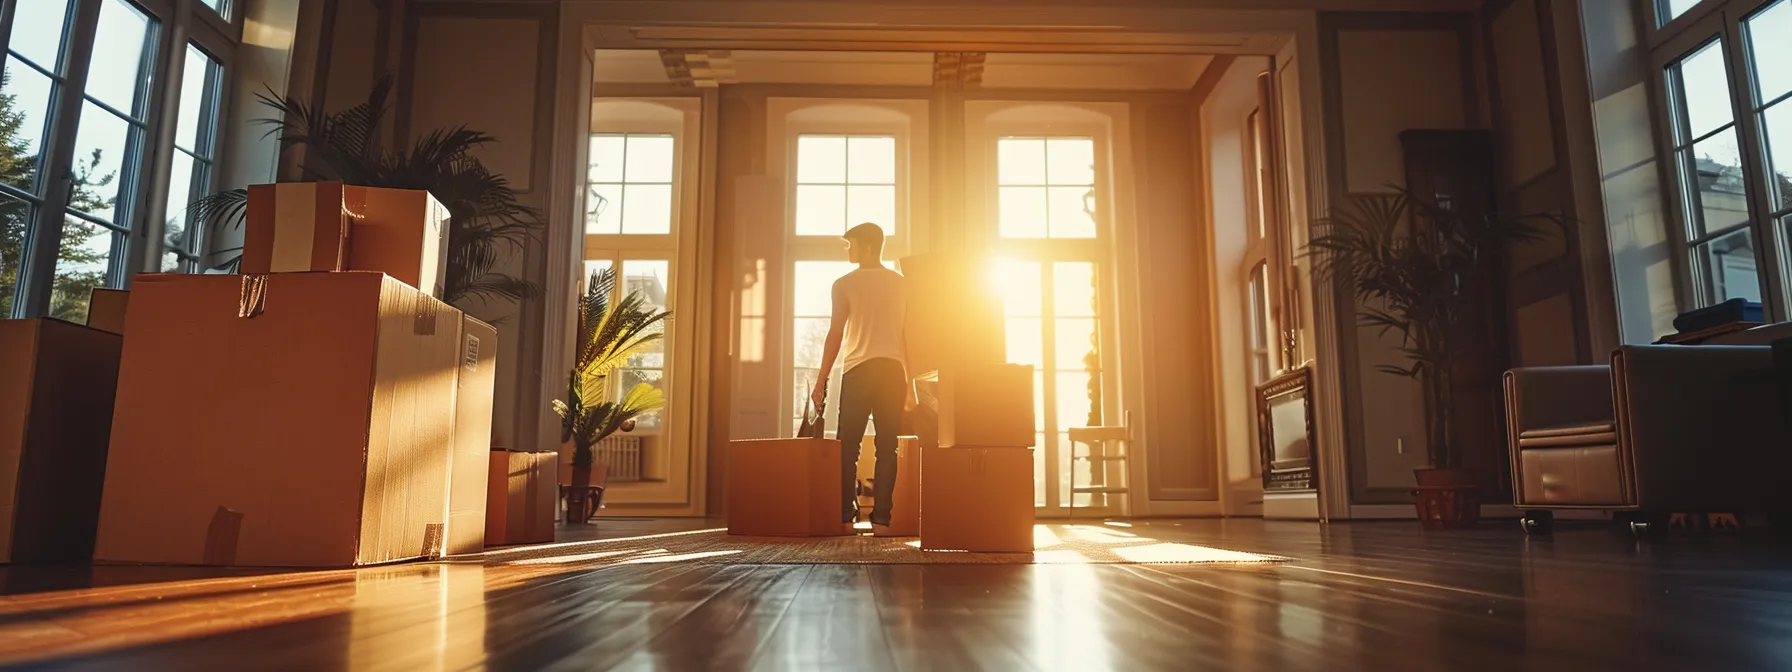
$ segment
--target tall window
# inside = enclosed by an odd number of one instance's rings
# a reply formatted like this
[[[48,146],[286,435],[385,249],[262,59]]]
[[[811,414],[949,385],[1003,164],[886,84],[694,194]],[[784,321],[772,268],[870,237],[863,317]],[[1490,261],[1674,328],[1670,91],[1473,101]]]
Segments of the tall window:
[[[799,239],[820,239],[797,246],[792,268],[792,376],[790,428],[798,427],[809,395],[815,383],[832,314],[832,283],[855,268],[846,259],[844,242],[838,239],[849,227],[870,221],[884,228],[888,240],[893,241],[902,233],[897,220],[897,138],[892,135],[837,135],[799,134],[796,139],[794,234]],[[830,378],[830,399],[837,399],[843,367],[837,361]],[[888,259],[894,249],[885,251]]]
[[[1664,144],[1671,149],[1686,260],[1687,297],[1698,306],[1737,298],[1768,303],[1772,314],[1782,319],[1787,313],[1788,261],[1792,240],[1792,128],[1792,78],[1783,64],[1792,61],[1792,48],[1783,37],[1792,31],[1792,0],[1706,0],[1715,10],[1684,22],[1673,21],[1697,2],[1664,0],[1655,3],[1657,25],[1675,24],[1671,33],[1660,35],[1652,57],[1662,69],[1665,95]]]
[[[241,30],[207,4],[182,13],[169,0],[31,0],[9,3],[13,21],[3,40],[4,75],[0,79],[0,298],[0,317],[46,315],[77,321],[85,320],[89,291],[98,286],[122,286],[138,270],[163,269],[162,240],[143,241],[135,234],[165,214],[178,218],[185,206],[171,212],[166,202],[145,195],[168,185],[170,198],[202,195],[208,191],[215,116],[194,117],[189,136],[199,138],[185,147],[189,162],[163,166],[152,160],[158,146],[175,134],[176,114],[157,114],[172,93],[154,85],[186,65],[186,46],[160,39],[171,26],[182,27],[196,39],[218,44],[214,52],[228,56]],[[201,243],[183,227],[173,248],[173,265],[191,271]],[[220,79],[220,59],[212,58],[208,68],[213,90]],[[207,182],[194,177],[203,169]]]
[[[641,296],[648,310],[674,310],[672,265],[677,246],[673,235],[677,218],[678,138],[670,133],[593,133],[589,139],[588,191],[586,201],[585,278],[600,269],[615,270],[617,279],[614,300],[632,293]],[[654,326],[665,336],[631,358],[613,379],[618,393],[643,382],[656,386],[672,404],[667,357],[672,333],[667,322]],[[653,436],[663,430],[665,409],[638,417],[636,432]]]
[[[998,140],[998,161],[999,235],[1004,238],[1096,238],[1094,217],[1094,142],[1088,138],[1009,137]]]
[[[163,250],[160,269],[165,272],[197,272],[203,269],[204,227],[187,209],[196,194],[210,194],[215,172],[217,119],[223,66],[196,45],[188,45],[183,71],[172,154],[169,167]]]

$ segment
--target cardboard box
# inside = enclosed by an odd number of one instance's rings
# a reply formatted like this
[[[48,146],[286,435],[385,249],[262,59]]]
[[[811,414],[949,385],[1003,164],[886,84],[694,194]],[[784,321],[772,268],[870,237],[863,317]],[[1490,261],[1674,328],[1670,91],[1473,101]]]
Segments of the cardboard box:
[[[486,510],[486,544],[490,546],[553,542],[555,538],[555,509],[559,500],[558,455],[555,451],[529,452],[499,450],[490,452],[489,463],[490,472]]]
[[[940,446],[1030,447],[1034,445],[1036,426],[1033,370],[1031,366],[1015,364],[955,365],[921,376],[923,382],[937,383],[931,390],[937,397],[938,442]]]
[[[145,275],[135,279],[121,363],[95,559],[107,562],[262,566],[341,567],[438,556],[443,546],[457,368],[461,361],[460,312],[382,273],[350,272],[255,275]]]
[[[904,436],[899,438],[898,451],[898,476],[893,494],[890,524],[880,536],[917,536],[920,532],[921,491],[920,486],[922,473],[921,469],[922,445],[918,437]]]
[[[846,514],[841,482],[842,450],[839,440],[798,438],[730,441],[726,462],[727,518],[729,533],[734,535],[815,537],[850,535],[850,525],[842,521]]]
[[[486,515],[490,463],[493,404],[498,347],[496,328],[469,316],[463,316],[461,324],[461,359],[458,367],[452,454],[450,463],[447,504],[446,554],[455,555],[481,552],[486,542]]]
[[[91,291],[87,321],[87,326],[114,334],[123,334],[124,326],[128,305],[129,294],[128,290],[96,288]]]
[[[122,339],[115,334],[52,319],[0,320],[0,392],[0,562],[26,563],[83,563],[92,558]]]
[[[436,298],[442,295],[447,264],[449,212],[426,191],[347,186],[339,182],[256,184],[250,187],[241,266],[243,274],[278,272],[358,270],[383,272]]]
[[[958,364],[998,364],[1006,361],[1005,318],[1003,301],[992,279],[990,259],[981,256],[953,252],[924,254],[902,258],[898,267],[905,279],[904,288],[910,305],[924,308],[908,311],[904,325],[907,353],[907,371],[912,376]]]
[[[924,550],[948,550],[982,552],[1032,552],[1034,519],[1034,456],[1031,448],[987,447],[941,447],[924,449],[921,464],[920,547]]]

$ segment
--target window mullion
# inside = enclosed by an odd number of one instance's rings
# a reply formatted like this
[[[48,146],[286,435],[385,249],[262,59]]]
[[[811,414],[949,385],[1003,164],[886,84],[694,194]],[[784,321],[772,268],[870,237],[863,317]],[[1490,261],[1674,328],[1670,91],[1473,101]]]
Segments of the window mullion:
[[[1763,305],[1771,322],[1785,318],[1786,308],[1782,299],[1784,283],[1778,272],[1780,258],[1769,219],[1763,214],[1771,210],[1771,185],[1765,175],[1765,168],[1759,149],[1763,145],[1753,102],[1757,98],[1751,69],[1749,65],[1740,22],[1744,15],[1725,12],[1721,36],[1732,107],[1735,112],[1739,156],[1747,193],[1746,201],[1750,214],[1748,218]]]

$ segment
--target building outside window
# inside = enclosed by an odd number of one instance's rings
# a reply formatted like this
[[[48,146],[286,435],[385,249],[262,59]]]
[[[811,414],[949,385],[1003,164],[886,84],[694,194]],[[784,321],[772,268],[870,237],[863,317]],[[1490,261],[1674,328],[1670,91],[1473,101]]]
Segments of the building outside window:
[[[199,271],[204,236],[184,221],[184,200],[211,193],[219,95],[225,68],[241,30],[225,18],[223,3],[197,4],[184,13],[170,0],[34,0],[11,3],[12,21],[2,36],[3,75],[0,79],[0,317],[49,316],[84,322],[88,296],[93,287],[125,287],[134,273],[147,270]],[[175,143],[176,126],[187,144],[176,152],[187,161],[157,162],[158,150]],[[163,38],[172,31],[205,42],[212,55]],[[193,106],[192,115],[166,112],[170,103]],[[180,92],[162,84],[178,78],[201,80],[183,83]],[[165,215],[177,221],[170,228],[161,221]],[[190,68],[194,54],[205,60]],[[166,199],[150,198],[151,193],[167,193]],[[195,68],[201,75],[180,77]],[[190,95],[194,103],[175,102]]]

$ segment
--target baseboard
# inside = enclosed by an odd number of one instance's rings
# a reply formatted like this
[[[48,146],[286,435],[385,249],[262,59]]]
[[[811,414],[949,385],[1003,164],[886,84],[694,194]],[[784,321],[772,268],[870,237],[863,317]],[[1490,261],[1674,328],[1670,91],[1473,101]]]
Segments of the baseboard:
[[[1417,509],[1411,504],[1354,504],[1349,507],[1349,519],[1356,520],[1417,520]]]
[[[1288,520],[1317,521],[1321,519],[1317,492],[1303,492],[1301,493],[1267,493],[1263,494],[1262,517],[1266,520]]]

